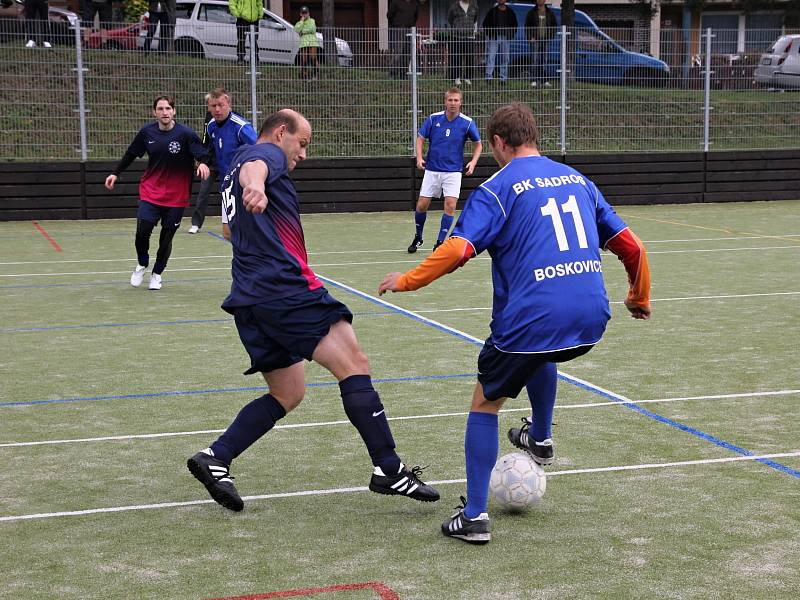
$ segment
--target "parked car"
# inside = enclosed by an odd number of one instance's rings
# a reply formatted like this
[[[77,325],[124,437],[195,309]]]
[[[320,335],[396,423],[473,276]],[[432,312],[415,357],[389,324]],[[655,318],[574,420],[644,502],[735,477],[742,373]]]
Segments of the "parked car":
[[[784,35],[778,39],[767,53],[762,54],[759,63],[754,72],[754,79],[756,83],[766,86],[780,88],[800,88],[800,35]]]
[[[78,15],[66,9],[50,6],[48,12],[50,24],[51,44],[68,45],[74,44],[74,29],[79,23]],[[0,7],[0,43],[16,39],[23,40],[27,34],[24,15],[24,9],[22,0],[15,0],[11,5]]]
[[[177,5],[176,20],[174,36],[176,53],[229,60],[236,60],[236,18],[229,13],[227,0],[178,0]],[[260,62],[287,64],[294,64],[299,48],[299,36],[291,24],[274,13],[265,9],[263,18],[259,22],[258,45],[258,58]],[[339,66],[351,67],[353,63],[353,55],[349,43],[339,38],[335,38]],[[158,49],[160,25],[156,28],[152,49]],[[139,36],[138,47],[143,48],[146,31],[146,26]],[[322,36],[319,32],[317,36],[322,47]]]
[[[643,85],[663,85],[669,75],[669,68],[666,63],[651,56],[626,50],[602,31],[586,13],[576,10],[574,20],[576,31],[575,78],[581,81],[610,84]],[[535,9],[536,5],[528,3],[509,3],[508,5],[515,13],[519,26],[515,39],[511,42],[511,59],[512,71],[516,71],[517,75],[530,64],[530,45],[525,35],[524,26],[526,16],[531,9]],[[548,47],[548,59],[545,69],[548,78],[557,79],[560,62],[560,36],[556,35],[551,40]],[[559,28],[561,25],[561,8],[551,7]]]
[[[137,50],[139,47],[139,39],[142,34],[142,27],[146,35],[147,20],[138,22],[138,23],[112,29],[100,29],[89,32],[84,38],[83,42],[85,47],[92,49],[129,50]]]

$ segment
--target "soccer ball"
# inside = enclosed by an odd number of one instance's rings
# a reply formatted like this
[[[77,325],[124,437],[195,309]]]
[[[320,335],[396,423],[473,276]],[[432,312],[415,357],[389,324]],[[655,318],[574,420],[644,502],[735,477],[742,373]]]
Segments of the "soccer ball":
[[[491,474],[490,483],[490,490],[498,505],[506,510],[521,511],[533,506],[540,501],[545,492],[546,486],[546,477],[543,468],[532,460],[527,453],[516,452],[502,456],[497,462]]]

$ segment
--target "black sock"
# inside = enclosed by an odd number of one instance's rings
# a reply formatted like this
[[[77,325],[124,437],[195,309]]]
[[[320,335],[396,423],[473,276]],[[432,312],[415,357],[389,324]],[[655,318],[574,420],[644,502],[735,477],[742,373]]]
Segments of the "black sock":
[[[373,464],[381,468],[386,475],[395,475],[399,470],[401,462],[395,451],[395,445],[389,425],[379,396],[374,389],[369,375],[354,375],[339,382],[343,405],[348,418],[358,431],[366,445]]]
[[[228,428],[210,447],[215,457],[230,465],[231,461],[238,456],[265,434],[274,427],[275,423],[286,415],[285,410],[271,394],[266,394],[245,405]]]
[[[159,247],[157,253],[156,261],[153,268],[153,272],[157,274],[163,273],[172,250],[172,242],[177,230],[175,227],[166,228],[162,226],[159,238]]]

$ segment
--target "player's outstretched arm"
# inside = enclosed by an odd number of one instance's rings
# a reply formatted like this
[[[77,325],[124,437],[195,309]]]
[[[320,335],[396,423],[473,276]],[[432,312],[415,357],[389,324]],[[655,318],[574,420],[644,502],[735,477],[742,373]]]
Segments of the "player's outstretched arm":
[[[398,292],[416,290],[429,284],[435,280],[461,266],[474,256],[474,249],[464,238],[449,238],[419,265],[413,269],[403,274],[395,272],[387,274],[379,286],[378,291],[380,296],[387,291]]]
[[[241,168],[239,176],[239,181],[243,190],[242,199],[243,205],[246,211],[254,213],[263,213],[266,209],[268,201],[265,191],[265,186],[269,171],[265,162],[260,160],[256,160],[245,163]]]
[[[609,241],[606,247],[617,256],[624,266],[628,275],[629,287],[629,292],[624,302],[633,318],[647,320],[651,317],[650,296],[650,275],[649,264],[645,247],[641,241],[630,229],[626,228]]]

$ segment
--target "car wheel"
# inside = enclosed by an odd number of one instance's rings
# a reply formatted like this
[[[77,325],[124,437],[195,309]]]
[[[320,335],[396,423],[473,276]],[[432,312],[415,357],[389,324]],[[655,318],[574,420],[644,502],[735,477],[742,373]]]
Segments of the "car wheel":
[[[197,57],[198,58],[204,58],[204,53],[203,48],[200,43],[195,40],[186,38],[175,40],[175,52],[180,55]]]

